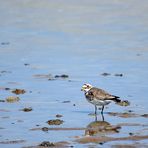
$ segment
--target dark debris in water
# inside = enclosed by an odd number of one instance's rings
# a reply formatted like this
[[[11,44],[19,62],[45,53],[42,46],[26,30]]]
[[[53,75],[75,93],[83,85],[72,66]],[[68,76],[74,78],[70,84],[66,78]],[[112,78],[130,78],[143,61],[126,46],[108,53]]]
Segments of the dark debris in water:
[[[129,135],[132,136],[135,134],[130,132]]]
[[[32,111],[33,109],[30,107],[26,108],[21,109],[21,111],[28,112]]]
[[[118,74],[119,73],[115,74],[114,75],[114,76],[121,77],[124,75],[122,73]]]
[[[59,125],[63,124],[64,121],[59,119],[52,119],[54,120],[49,120],[46,122],[50,125]]]
[[[51,142],[47,141],[43,141],[40,145],[39,143],[39,146],[47,147],[51,147],[55,146],[55,144]]]
[[[66,74],[61,74],[63,75],[56,75],[53,77],[58,78],[66,78],[70,77]]]
[[[1,42],[1,45],[9,45],[11,43],[9,42]]]
[[[0,102],[5,102],[5,100],[1,99],[0,98]]]
[[[24,63],[24,66],[29,66],[31,64],[27,63]]]
[[[118,77],[122,77],[124,75],[121,73],[115,73],[114,76]],[[110,73],[105,72],[100,75],[104,76],[110,76],[112,74]]]
[[[0,73],[4,74],[5,73],[11,73],[11,71],[2,70],[1,72],[0,70]]]
[[[105,72],[100,75],[104,76],[108,76],[112,74]]]
[[[63,117],[63,115],[59,114],[57,114],[56,117],[59,118]]]
[[[148,118],[148,114],[142,114],[144,115],[140,115],[143,117]]]
[[[10,90],[10,88],[5,88],[5,90]]]
[[[70,103],[72,101],[66,100],[68,101],[64,101],[61,103]]]

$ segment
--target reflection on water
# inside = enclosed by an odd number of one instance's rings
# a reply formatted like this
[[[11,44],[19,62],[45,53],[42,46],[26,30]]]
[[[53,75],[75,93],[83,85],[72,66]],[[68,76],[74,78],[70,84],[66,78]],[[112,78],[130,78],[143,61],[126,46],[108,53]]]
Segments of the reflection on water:
[[[101,115],[102,117],[102,121],[98,121],[97,118],[97,114],[95,117],[95,121],[92,122],[87,125],[85,132],[85,136],[102,136],[108,134],[119,133],[119,129],[121,129],[121,126],[116,125],[118,126],[113,125],[110,123],[106,121],[104,121],[104,117],[102,113]]]

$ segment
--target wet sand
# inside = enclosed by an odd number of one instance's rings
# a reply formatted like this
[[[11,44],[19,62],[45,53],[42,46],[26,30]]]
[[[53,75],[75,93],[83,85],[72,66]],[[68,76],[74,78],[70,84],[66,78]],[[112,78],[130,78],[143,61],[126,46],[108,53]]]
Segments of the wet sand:
[[[141,2],[137,0],[133,1],[99,1],[95,0],[91,1],[78,1],[60,0],[54,1],[14,0],[1,1],[0,10],[0,73],[0,118],[1,122],[0,127],[0,147],[7,148],[25,148],[50,147],[110,147],[114,148],[123,147],[148,147],[148,109],[147,105],[148,75],[148,44],[147,40],[148,30],[148,1]],[[86,101],[84,95],[80,90],[82,86],[86,82],[90,83],[120,97],[124,100],[129,100],[130,106],[123,107],[113,103],[105,107],[104,118],[104,122],[99,110],[96,118],[94,115],[94,107]]]

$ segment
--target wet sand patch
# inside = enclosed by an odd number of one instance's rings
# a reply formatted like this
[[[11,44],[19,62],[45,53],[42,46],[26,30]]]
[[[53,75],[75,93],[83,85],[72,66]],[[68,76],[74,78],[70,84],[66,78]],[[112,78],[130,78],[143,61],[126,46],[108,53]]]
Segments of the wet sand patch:
[[[33,77],[41,79],[53,79],[53,76],[50,74],[36,74],[34,75],[33,76]]]
[[[41,148],[50,147],[53,148],[51,147],[56,148],[61,148],[72,147],[74,146],[70,145],[70,143],[65,141],[55,142],[55,143],[48,141],[44,141],[40,143],[40,144],[36,146],[32,146],[22,147],[23,148]]]
[[[33,76],[33,77],[41,79],[55,80],[60,79],[65,79],[69,78],[69,75],[65,74],[57,75],[53,76],[52,74],[36,74],[34,75]]]
[[[11,91],[13,93],[17,95],[26,93],[27,92],[23,89],[15,89]]]
[[[6,98],[6,100],[8,103],[12,103],[17,102],[21,99],[20,98],[16,96],[10,96]]]
[[[147,145],[145,144],[143,144],[136,142],[132,144],[114,144],[110,147],[113,148],[147,148]]]
[[[87,128],[83,128],[79,127],[81,128],[76,127],[62,128],[64,127],[54,128],[56,127],[52,128],[44,127],[42,128],[33,128],[29,130],[33,131],[40,130],[46,131],[50,130],[48,131],[67,131],[80,130],[84,130]]]
[[[10,140],[6,141],[0,141],[0,144],[17,144],[27,142],[24,140],[15,140],[9,141]]]
[[[133,135],[135,136],[121,137],[117,138],[104,136],[100,137],[96,137],[92,136],[88,137],[84,137],[76,140],[75,141],[82,144],[91,143],[98,143],[103,142],[116,141],[120,141],[133,140],[137,141],[138,140],[143,140],[148,139],[148,135],[144,136]]]
[[[108,115],[113,116],[115,116],[125,118],[134,118],[141,117],[148,118],[148,114],[142,114],[142,115],[130,112],[119,113],[117,112],[108,112]]]
[[[0,109],[0,112],[10,112],[10,110],[6,109]]]
[[[121,128],[121,126],[117,125],[112,125],[108,122],[104,121],[96,121],[89,123],[86,128],[85,133],[85,135],[94,136],[102,134],[110,134],[119,133],[119,132]]]
[[[63,124],[64,121],[59,119],[52,119],[54,120],[49,120],[46,122],[50,125],[59,125]]]

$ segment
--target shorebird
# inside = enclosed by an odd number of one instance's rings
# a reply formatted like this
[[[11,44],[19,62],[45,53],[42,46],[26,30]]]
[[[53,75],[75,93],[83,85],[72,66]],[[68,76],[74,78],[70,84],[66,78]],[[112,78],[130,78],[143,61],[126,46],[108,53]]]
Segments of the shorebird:
[[[129,102],[127,100],[123,101],[122,101],[119,99],[120,97],[113,95],[110,94],[104,90],[96,87],[91,86],[93,85],[88,84],[84,84],[81,89],[81,91],[84,91],[86,99],[87,99],[87,101],[95,106],[95,116],[97,113],[97,106],[102,106],[101,114],[103,114],[104,106],[107,105],[113,101],[118,104],[122,106],[128,106],[129,104]]]

